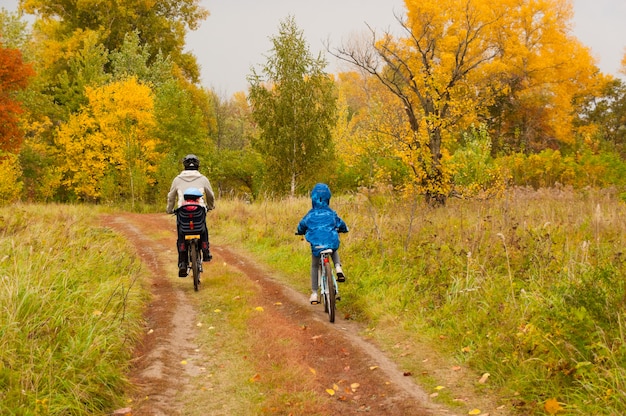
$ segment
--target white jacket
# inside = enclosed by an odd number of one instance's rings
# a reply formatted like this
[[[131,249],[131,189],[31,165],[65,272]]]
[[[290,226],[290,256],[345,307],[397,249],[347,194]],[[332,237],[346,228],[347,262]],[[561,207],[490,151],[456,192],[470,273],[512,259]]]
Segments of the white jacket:
[[[176,203],[176,207],[180,207],[183,202],[183,194],[185,190],[191,187],[197,188],[204,194],[199,203],[207,208],[207,210],[211,210],[215,208],[215,200],[213,191],[209,180],[197,170],[184,170],[174,179],[167,197],[167,202],[166,213],[173,213]]]

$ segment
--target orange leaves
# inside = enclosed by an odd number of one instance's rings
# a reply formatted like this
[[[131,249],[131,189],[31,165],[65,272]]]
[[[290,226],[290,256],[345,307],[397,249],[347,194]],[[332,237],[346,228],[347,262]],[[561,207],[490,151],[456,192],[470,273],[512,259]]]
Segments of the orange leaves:
[[[325,391],[328,395],[332,397],[336,396],[337,400],[346,401],[348,396],[355,394],[361,385],[357,382],[350,383],[348,386],[346,380],[341,380],[336,383],[333,383],[332,387],[326,388]]]
[[[4,48],[0,42],[0,151],[5,151],[13,153],[17,153],[22,145],[23,135],[18,126],[18,117],[22,110],[20,103],[13,96],[14,92],[25,88],[30,77],[34,76],[34,72],[31,65],[23,63],[21,53],[18,49]]]

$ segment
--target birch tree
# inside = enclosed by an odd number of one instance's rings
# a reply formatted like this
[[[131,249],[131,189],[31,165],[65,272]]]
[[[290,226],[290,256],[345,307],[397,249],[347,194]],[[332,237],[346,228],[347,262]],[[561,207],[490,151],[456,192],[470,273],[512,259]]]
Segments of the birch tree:
[[[333,81],[324,71],[327,62],[320,56],[313,57],[303,36],[303,32],[298,29],[294,18],[290,16],[281,22],[278,35],[271,38],[273,47],[267,61],[260,74],[254,70],[249,78],[250,86],[249,99],[252,105],[252,116],[260,128],[259,138],[253,142],[253,146],[265,159],[270,180],[268,184],[273,189],[280,192],[287,192],[293,196],[297,189],[317,180],[325,180],[327,161],[333,156],[332,129],[336,116],[336,99],[334,95]]]

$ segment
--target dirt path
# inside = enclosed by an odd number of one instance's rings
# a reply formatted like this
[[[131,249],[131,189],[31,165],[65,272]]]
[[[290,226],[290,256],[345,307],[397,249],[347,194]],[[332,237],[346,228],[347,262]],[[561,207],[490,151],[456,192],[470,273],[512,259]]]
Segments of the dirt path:
[[[235,267],[254,283],[255,293],[248,301],[267,311],[261,319],[254,319],[254,331],[260,333],[270,344],[260,348],[250,346],[250,355],[264,351],[280,350],[277,339],[290,339],[289,354],[281,354],[280,360],[285,368],[303,366],[325,369],[313,376],[313,382],[302,383],[302,389],[310,389],[323,400],[324,408],[316,414],[360,414],[364,412],[379,415],[452,415],[455,414],[430,402],[428,395],[422,390],[376,347],[361,337],[357,325],[338,316],[335,324],[329,324],[321,307],[311,307],[306,296],[276,283],[267,272],[233,249],[214,242],[212,248],[214,259],[209,267]],[[173,222],[167,216],[160,214],[125,214],[104,217],[104,223],[122,233],[132,243],[151,272],[147,278],[153,297],[146,312],[146,337],[137,352],[131,379],[138,391],[132,403],[132,415],[172,415],[185,414],[180,402],[180,396],[203,369],[193,364],[180,366],[180,355],[193,358],[188,363],[203,361],[197,343],[198,331],[204,330],[196,325],[198,312],[193,301],[194,292],[181,290],[176,284]],[[348,379],[359,380],[358,395],[330,400],[327,388],[338,381]],[[289,412],[268,412],[272,414],[297,414]],[[205,414],[217,414],[207,410]],[[303,321],[307,329],[303,332]]]

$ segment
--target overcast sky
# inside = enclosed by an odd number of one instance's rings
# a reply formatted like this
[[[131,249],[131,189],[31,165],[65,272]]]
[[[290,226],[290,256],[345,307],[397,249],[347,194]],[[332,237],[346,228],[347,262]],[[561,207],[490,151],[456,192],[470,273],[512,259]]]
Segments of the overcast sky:
[[[198,29],[187,36],[187,48],[195,54],[201,67],[203,85],[212,88],[220,95],[227,98],[235,92],[248,90],[246,77],[251,73],[251,67],[261,68],[265,63],[272,47],[269,38],[277,35],[280,22],[290,15],[294,16],[297,25],[303,32],[311,51],[315,54],[326,51],[323,45],[327,40],[332,49],[346,42],[350,36],[367,32],[366,24],[379,31],[399,28],[393,13],[404,15],[404,0],[201,0],[201,4],[212,14]],[[584,44],[590,47],[600,69],[607,74],[619,75],[620,61],[626,51],[626,0],[574,0],[573,34]],[[339,67],[333,56],[325,55],[329,63],[328,72],[334,72],[347,69]],[[18,0],[0,0],[0,7],[16,10]]]

